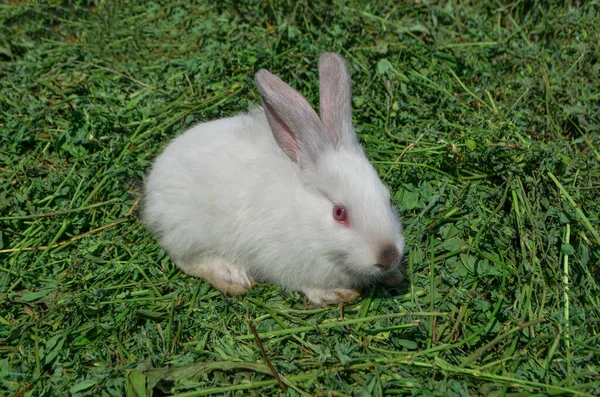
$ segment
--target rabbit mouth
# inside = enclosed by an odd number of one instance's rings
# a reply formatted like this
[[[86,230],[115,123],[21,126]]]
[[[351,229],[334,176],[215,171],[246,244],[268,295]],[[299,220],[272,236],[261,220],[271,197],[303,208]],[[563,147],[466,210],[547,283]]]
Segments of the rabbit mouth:
[[[340,251],[331,252],[329,256],[330,260],[338,265],[351,279],[355,280],[361,284],[367,284],[371,282],[379,282],[386,278],[390,273],[395,271],[400,268],[400,260],[399,253],[395,256],[388,253],[389,258],[382,254],[377,262],[380,263],[359,263],[355,257],[350,253],[339,250]],[[393,246],[394,251],[397,251],[395,246]]]
[[[400,270],[401,272],[401,268],[399,264],[394,265],[393,267],[389,267],[382,265],[377,264],[373,266],[377,269],[376,275],[374,277],[377,282],[380,282],[385,281],[386,277],[395,272]]]

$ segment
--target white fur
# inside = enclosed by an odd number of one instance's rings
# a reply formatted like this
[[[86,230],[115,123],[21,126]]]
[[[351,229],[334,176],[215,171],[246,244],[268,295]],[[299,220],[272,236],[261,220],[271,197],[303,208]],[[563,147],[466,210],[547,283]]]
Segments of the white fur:
[[[316,161],[291,161],[296,152],[283,151],[274,137],[275,129],[261,108],[250,113],[197,125],[172,141],[154,163],[146,184],[144,203],[144,220],[182,270],[191,275],[208,278],[207,272],[225,282],[248,287],[255,281],[281,284],[284,288],[302,291],[316,304],[335,302],[336,291],[353,289],[398,273],[398,267],[385,271],[376,266],[381,245],[391,243],[402,253],[404,246],[400,222],[389,202],[390,194],[365,156],[354,136],[343,145],[320,145]],[[349,228],[335,221],[331,213],[335,204],[344,204],[348,212]],[[269,83],[274,76],[263,74],[261,78]],[[259,84],[265,101],[270,94]]]

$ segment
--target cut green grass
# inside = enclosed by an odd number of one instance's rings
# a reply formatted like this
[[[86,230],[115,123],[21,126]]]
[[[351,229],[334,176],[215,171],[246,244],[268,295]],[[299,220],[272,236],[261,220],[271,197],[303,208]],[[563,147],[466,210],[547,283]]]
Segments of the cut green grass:
[[[0,4],[0,395],[25,396],[78,395],[124,396],[281,395],[379,396],[388,395],[578,395],[600,395],[600,7],[598,2],[501,1],[341,2],[247,1],[207,2],[17,2]],[[365,151],[392,192],[403,217],[407,242],[405,283],[395,290],[368,288],[354,305],[320,308],[309,306],[300,294],[282,292],[278,286],[259,285],[240,298],[226,298],[205,283],[182,274],[139,221],[139,192],[152,161],[170,140],[195,123],[236,114],[260,103],[252,78],[257,69],[268,68],[303,93],[311,103],[318,104],[317,59],[322,52],[337,51],[347,59],[353,75],[354,121]]]

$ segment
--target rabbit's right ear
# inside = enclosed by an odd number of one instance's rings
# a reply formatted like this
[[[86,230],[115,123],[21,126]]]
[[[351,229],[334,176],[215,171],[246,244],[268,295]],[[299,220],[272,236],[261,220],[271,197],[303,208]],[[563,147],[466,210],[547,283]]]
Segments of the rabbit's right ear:
[[[306,162],[314,163],[329,143],[324,131],[324,127],[316,113],[304,97],[276,76],[261,68],[255,75],[255,80],[262,97],[263,107],[274,136],[278,144],[291,160],[301,166]]]
[[[343,57],[336,53],[325,53],[320,56],[318,64],[320,79],[320,109],[321,119],[327,135],[336,148],[343,147],[350,148],[358,145],[352,123],[351,106],[351,78],[349,69]]]

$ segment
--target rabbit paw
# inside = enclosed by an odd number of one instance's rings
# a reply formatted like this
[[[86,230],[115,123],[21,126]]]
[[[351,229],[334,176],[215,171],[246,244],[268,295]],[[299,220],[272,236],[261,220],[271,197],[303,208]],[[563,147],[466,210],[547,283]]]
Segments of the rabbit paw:
[[[359,297],[359,291],[355,289],[348,289],[340,288],[338,289],[327,290],[317,289],[308,289],[303,291],[309,301],[318,306],[324,306],[329,304],[350,303],[354,302]]]
[[[202,278],[209,282],[212,286],[226,295],[237,296],[246,293],[248,288],[252,286],[254,282],[243,269],[238,268],[222,258],[210,258],[196,261],[192,266],[187,265],[179,266],[189,275]]]

